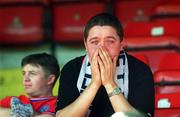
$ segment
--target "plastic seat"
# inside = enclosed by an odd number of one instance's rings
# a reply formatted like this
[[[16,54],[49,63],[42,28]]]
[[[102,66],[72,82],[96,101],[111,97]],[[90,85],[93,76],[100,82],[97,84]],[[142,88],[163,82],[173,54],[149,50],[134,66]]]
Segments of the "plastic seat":
[[[124,25],[125,27],[127,23],[133,21],[148,21],[150,16],[153,14],[153,6],[158,2],[156,1],[143,0],[135,1],[131,0],[118,1],[118,0],[114,2],[114,8],[115,14]]]
[[[162,108],[166,109],[171,108],[171,109],[175,108],[179,108],[180,110],[180,99],[179,101],[180,96],[180,92],[176,93],[164,94],[156,94],[155,97],[155,109],[164,109]]]
[[[156,108],[155,113],[154,117],[180,117],[180,109],[178,108],[176,109],[157,109]]]
[[[154,77],[155,89],[156,94],[166,94],[179,92],[180,94],[180,70],[166,70],[161,71],[158,71],[154,73]]]
[[[4,5],[19,4],[34,4],[38,3],[42,4],[46,4],[50,1],[46,0],[0,0],[0,6],[1,4]]]
[[[1,7],[0,10],[0,43],[1,45],[12,44],[16,44],[14,45],[21,44],[28,44],[35,43],[39,42],[43,40],[43,6],[31,5],[27,6],[21,6],[5,7]]]
[[[180,102],[179,97],[180,99],[180,93],[172,93],[170,94],[156,94],[155,97],[155,117],[180,117]]]
[[[156,94],[164,94],[171,93],[180,92],[180,53],[171,53],[163,55],[161,59],[160,60],[159,64],[157,68],[157,70],[154,74],[155,90]]]
[[[167,15],[176,14],[180,14],[180,3],[178,4],[167,4],[163,5],[165,4],[159,5],[157,6],[155,10],[156,10],[156,14],[161,15]]]
[[[124,47],[128,50],[143,49],[141,50],[146,49],[151,49],[166,48],[170,47],[175,48],[180,48],[180,39],[176,37],[170,37],[164,36],[162,37],[135,37],[125,38],[124,43]]]
[[[99,3],[89,2],[83,3],[79,2],[81,3],[71,4],[64,4],[54,5],[53,8],[53,24],[54,22],[53,28],[54,26],[53,33],[53,39],[57,42],[82,42],[83,40],[83,33],[84,27],[87,22],[89,19],[89,18],[98,13],[104,12],[105,10],[105,6],[103,3]]]
[[[169,54],[165,54],[164,57],[163,55],[158,66],[158,69],[159,71],[162,70],[160,71],[165,70],[180,70],[180,53],[167,53]]]
[[[143,22],[129,22],[125,28],[124,31],[125,29],[125,36],[126,38],[133,37],[154,37],[163,36],[176,37],[180,38],[180,20],[178,20],[175,22],[172,20],[167,20],[163,21],[159,21]]]

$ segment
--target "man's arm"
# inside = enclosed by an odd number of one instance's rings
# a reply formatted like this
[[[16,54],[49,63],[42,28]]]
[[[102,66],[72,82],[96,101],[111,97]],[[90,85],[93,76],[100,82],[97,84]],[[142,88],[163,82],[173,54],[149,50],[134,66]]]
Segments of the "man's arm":
[[[100,87],[95,86],[97,85],[91,84],[90,84],[77,99],[71,104],[61,110],[58,111],[56,117],[74,117],[72,116],[77,117],[84,117],[87,113],[88,109],[92,102],[99,88]]]
[[[129,103],[122,93],[121,93],[117,95],[113,95],[112,97],[109,97],[111,103],[115,112],[123,112],[126,116],[127,117],[146,117],[146,114],[142,112],[141,112],[133,107],[133,106],[129,104]],[[106,86],[106,90],[108,91],[109,90]],[[109,88],[112,89],[113,91],[113,88]]]
[[[90,84],[76,100],[72,103],[61,110],[60,110],[56,113],[56,117],[84,117],[87,113],[88,115],[88,109],[90,106],[92,102],[95,97],[97,92],[101,85],[100,73],[98,67],[97,58],[98,60],[98,51],[96,51],[92,59],[91,65],[92,79],[91,83]]]
[[[116,72],[116,66],[117,56],[112,59],[109,55],[107,51],[103,48],[100,48],[99,54],[100,58],[98,62],[100,67],[102,83],[105,88],[107,93],[109,94],[110,93],[116,88],[118,87],[114,80],[115,70]],[[122,93],[117,94],[119,95],[114,95],[109,97],[111,103],[115,112],[122,112],[127,114],[131,114],[132,112],[135,116],[144,117],[145,117],[144,114],[135,109],[127,100]]]

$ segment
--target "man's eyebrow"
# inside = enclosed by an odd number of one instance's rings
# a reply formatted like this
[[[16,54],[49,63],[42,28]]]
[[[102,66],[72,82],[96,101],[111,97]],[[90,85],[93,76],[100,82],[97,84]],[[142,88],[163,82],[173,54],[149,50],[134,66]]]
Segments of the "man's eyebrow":
[[[117,38],[113,36],[108,36],[105,38],[111,38],[116,40]]]
[[[97,39],[97,37],[93,37],[89,38],[89,42],[90,41]]]

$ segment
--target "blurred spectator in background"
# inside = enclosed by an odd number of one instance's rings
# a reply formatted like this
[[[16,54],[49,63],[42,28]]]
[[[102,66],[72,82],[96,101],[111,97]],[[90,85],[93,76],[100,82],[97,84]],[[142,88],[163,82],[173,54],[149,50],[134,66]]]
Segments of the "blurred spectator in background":
[[[57,97],[53,97],[53,88],[59,76],[60,70],[57,59],[53,56],[45,53],[39,53],[37,54],[33,54],[29,55],[22,59],[21,66],[22,66],[23,82],[24,87],[25,91],[27,94],[27,96],[23,95],[17,96],[9,96],[1,100],[0,101],[0,117],[10,117],[8,116],[15,117],[51,117],[55,116],[55,106]],[[14,87],[15,92],[17,87]]]
[[[84,34],[84,42],[87,53],[85,56],[78,57],[72,60],[66,64],[63,68],[61,72],[60,84],[56,112],[57,110],[56,117],[82,117],[86,116],[93,117],[109,117],[117,112],[121,112],[128,116],[139,117],[154,116],[154,89],[153,76],[151,71],[149,67],[144,63],[129,55],[122,49],[123,31],[122,27],[120,23],[117,18],[112,15],[106,13],[102,13],[95,16],[90,19],[85,27]]]

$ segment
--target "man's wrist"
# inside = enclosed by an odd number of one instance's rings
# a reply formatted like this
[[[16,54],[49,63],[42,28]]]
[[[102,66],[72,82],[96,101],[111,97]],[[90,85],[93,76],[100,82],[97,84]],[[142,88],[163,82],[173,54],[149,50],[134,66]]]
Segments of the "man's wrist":
[[[117,87],[118,86],[114,83],[109,84],[111,83],[104,85],[105,88],[107,93],[109,94],[109,93],[113,91],[113,89]]]
[[[122,93],[121,89],[119,87],[115,87],[112,91],[108,93],[109,98],[115,95],[118,95]]]

